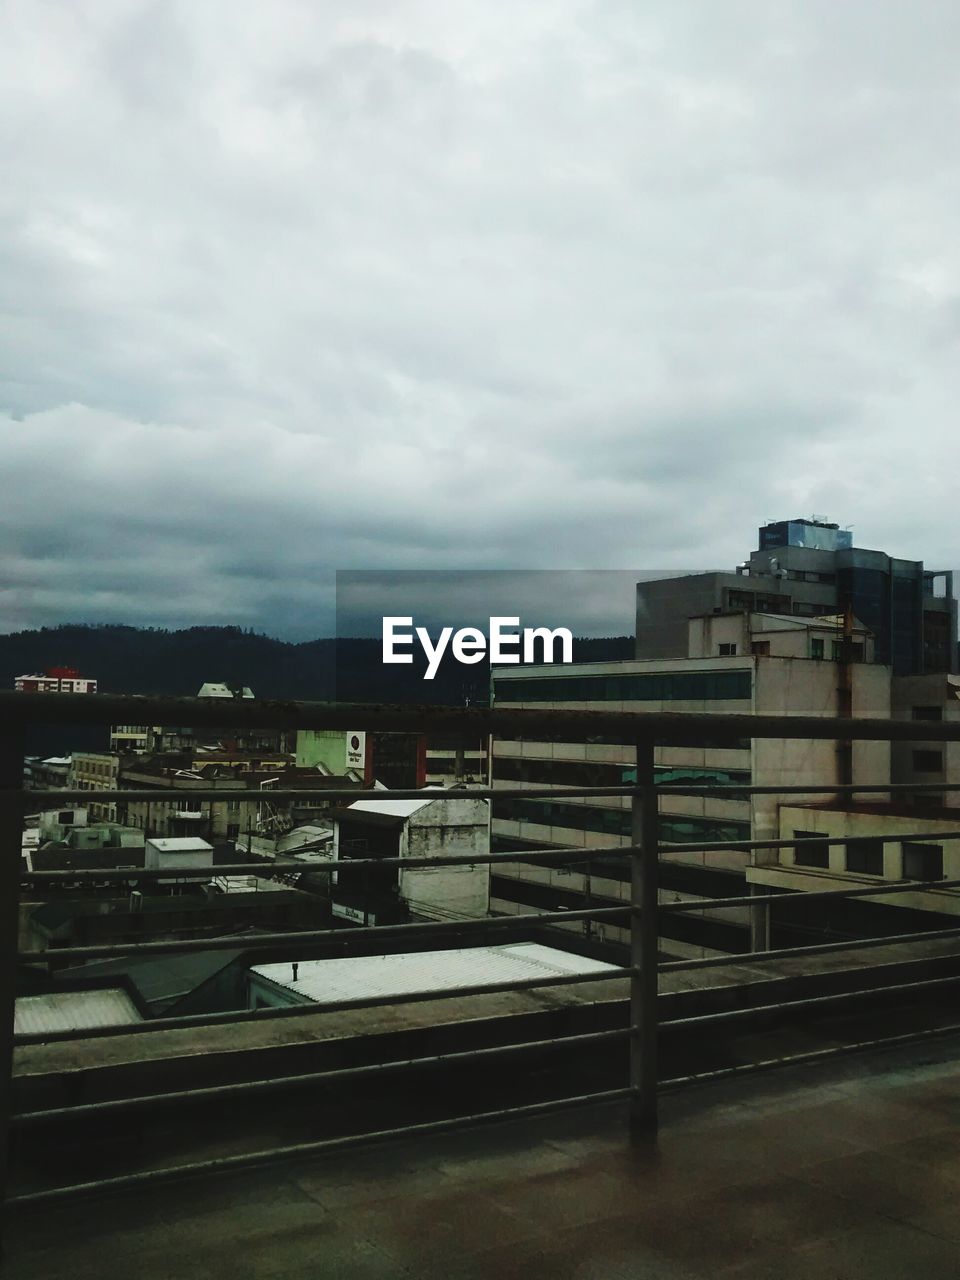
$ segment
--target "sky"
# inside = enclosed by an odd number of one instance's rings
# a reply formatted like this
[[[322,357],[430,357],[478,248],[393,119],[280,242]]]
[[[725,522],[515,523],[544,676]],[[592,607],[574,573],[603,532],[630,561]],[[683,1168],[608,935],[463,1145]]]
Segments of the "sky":
[[[854,527],[855,543],[944,567],[956,565],[956,416],[960,393],[960,149],[960,7],[952,0],[510,0],[269,0],[0,1],[0,632],[80,620],[163,626],[232,624],[295,640],[331,632],[336,570],[514,569],[707,570],[741,562],[765,520],[820,515]]]

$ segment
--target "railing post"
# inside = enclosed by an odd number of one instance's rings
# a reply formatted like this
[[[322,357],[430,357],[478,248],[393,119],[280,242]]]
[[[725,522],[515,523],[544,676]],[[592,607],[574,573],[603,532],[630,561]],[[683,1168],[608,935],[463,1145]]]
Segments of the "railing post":
[[[630,1086],[633,1091],[630,1118],[631,1139],[638,1142],[656,1134],[658,1120],[657,1103],[658,895],[658,829],[657,796],[654,784],[654,747],[652,741],[638,740],[636,746],[636,784],[639,789],[632,799],[632,842],[638,851],[631,854],[631,966],[638,971],[631,979],[630,1017],[634,1032],[630,1039]]]
[[[23,824],[22,799],[25,734],[22,726],[15,726],[0,733],[0,1254],[3,1250],[3,1203],[6,1198],[9,1156],[10,1120],[12,1109],[12,1082],[14,1019],[16,993],[19,914],[20,867]]]

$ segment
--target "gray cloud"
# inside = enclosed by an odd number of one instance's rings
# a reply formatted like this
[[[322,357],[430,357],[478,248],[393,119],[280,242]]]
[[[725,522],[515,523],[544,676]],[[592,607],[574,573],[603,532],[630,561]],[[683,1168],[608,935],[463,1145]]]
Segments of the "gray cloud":
[[[855,527],[858,543],[941,564],[957,563],[952,512],[960,263],[956,238],[959,12],[952,0],[740,0],[628,5],[616,0],[560,0],[552,5],[363,0],[336,9],[301,0],[43,6],[15,0],[4,9],[0,62],[0,421],[4,461],[0,630],[74,619],[166,623],[229,622],[300,636],[330,627],[335,568],[710,568],[742,559],[762,519],[823,512]]]

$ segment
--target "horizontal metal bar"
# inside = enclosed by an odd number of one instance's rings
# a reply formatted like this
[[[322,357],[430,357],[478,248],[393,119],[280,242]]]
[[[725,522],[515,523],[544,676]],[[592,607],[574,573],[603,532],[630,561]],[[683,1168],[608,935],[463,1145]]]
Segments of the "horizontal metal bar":
[[[115,957],[181,953],[215,950],[263,951],[272,949],[331,944],[348,945],[348,939],[367,941],[398,937],[428,937],[449,933],[453,929],[480,935],[501,930],[524,929],[535,923],[566,920],[605,919],[630,914],[630,905],[581,909],[562,912],[491,917],[453,922],[447,921],[321,930],[304,930],[285,933],[231,934],[208,938],[170,939],[148,942],[47,948],[44,952],[18,952],[18,962],[35,964],[61,960],[88,960]]]
[[[217,787],[208,785],[195,787],[115,788],[93,791],[75,788],[52,791],[26,788],[21,793],[28,807],[36,802],[53,805],[78,801],[99,804],[113,804],[124,801],[170,804],[180,800],[224,802],[242,799],[249,802],[290,801],[308,799],[321,803],[408,800],[424,801],[459,799],[546,799],[579,798],[585,796],[610,797],[628,797],[643,790],[636,783],[609,787],[541,787],[519,788],[458,787],[385,790],[293,788],[261,789],[257,787]]]
[[[109,1114],[253,1094],[280,1092],[306,1085],[326,1085],[360,1080],[412,1070],[469,1063],[528,1052],[580,1047],[584,1045],[628,1039],[636,1028],[621,1028],[490,1047],[309,1073],[106,1100],[14,1114],[10,1123],[19,1127],[54,1121],[61,1122],[92,1116],[99,1118]]]
[[[474,1125],[531,1117],[586,1105],[620,1101],[632,1096],[633,1091],[628,1088],[599,1091],[513,1107],[357,1134],[281,1146],[258,1152],[238,1154],[175,1166],[140,1171],[125,1175],[15,1195],[7,1198],[5,1206],[13,1208],[56,1201],[72,1197],[98,1194],[138,1186],[178,1180],[211,1173],[221,1173],[312,1156],[325,1152],[382,1142],[395,1138],[421,1136],[450,1131]]]
[[[21,1034],[14,1037],[16,1045],[95,1039],[152,1032],[285,1019],[362,1009],[529,990],[631,978],[637,973],[636,969],[627,967],[589,973],[567,974],[471,985],[454,988],[373,996],[271,1009],[233,1010],[228,1012],[154,1018],[135,1024],[118,1024],[72,1031]]]
[[[221,802],[242,799],[249,801],[290,801],[307,799],[330,804],[341,802],[381,801],[386,797],[383,790],[292,788],[262,790],[256,786],[206,786],[115,788],[93,791],[77,788],[51,790],[26,787],[19,793],[28,812],[35,805],[71,804],[77,801],[98,804],[114,804],[121,801],[166,804],[181,800]],[[654,783],[657,794],[694,797],[723,798],[726,793],[735,799],[752,795],[771,794],[795,795],[948,792],[960,791],[960,783],[912,783],[764,786],[741,783],[711,784]],[[474,799],[559,799],[628,797],[642,792],[642,786],[626,784],[613,786],[564,786],[492,787],[480,786],[389,790],[388,797],[393,800]],[[9,793],[0,792],[1,799]]]
[[[780,1014],[788,1014],[805,1009],[837,1004],[852,1001],[866,1001],[910,993],[914,993],[942,986],[960,984],[960,974],[942,977],[803,998],[767,1004],[661,1021],[661,1029],[679,1030],[745,1020],[752,1018]]]
[[[811,1064],[847,1054],[890,1048],[936,1038],[960,1034],[960,1024],[955,1023],[883,1037],[768,1059],[725,1067],[707,1072],[665,1079],[658,1086],[664,1093],[695,1085],[708,1084],[735,1076],[752,1074],[777,1068]]]
[[[147,881],[164,880],[168,881],[240,874],[254,874],[267,878],[280,872],[333,874],[346,869],[380,868],[390,866],[411,869],[535,861],[552,862],[585,861],[602,855],[617,854],[631,855],[639,852],[635,845],[589,848],[552,848],[503,852],[416,858],[400,857],[355,859],[351,858],[331,859],[320,862],[282,862],[266,861],[238,864],[210,864],[204,867],[190,867],[171,869],[109,868],[86,868],[79,870],[38,871],[21,873],[21,884],[43,884],[52,881],[94,880],[100,882],[139,880]]]
[[[659,905],[659,912],[672,913],[718,908],[723,909],[759,905],[807,902],[819,900],[882,896],[907,892],[960,888],[960,880],[940,881],[896,882],[851,889],[815,891],[811,892],[800,891],[732,898],[705,899],[694,902],[681,902],[663,903]]]
[[[866,949],[880,946],[948,939],[960,939],[960,928],[938,930],[807,945],[773,950],[737,953],[717,957],[663,962],[657,967],[662,973],[682,970],[761,963],[789,958],[820,955],[838,951]]]
[[[150,697],[136,695],[28,694],[3,689],[0,693],[0,722],[8,724],[188,724],[194,727],[363,729],[448,733],[458,731],[471,737],[514,733],[532,739],[564,733],[585,734],[622,733],[629,739],[696,745],[696,736],[737,741],[745,737],[825,740],[960,741],[960,722],[902,721],[873,718],[755,715],[747,713],[699,713],[518,708],[501,704],[492,708],[409,705]]]
[[[101,883],[163,880],[167,881],[196,880],[226,875],[254,874],[266,878],[282,873],[334,874],[344,869],[380,868],[389,866],[412,869],[522,862],[582,862],[610,855],[633,856],[641,851],[634,845],[611,845],[594,847],[558,847],[424,858],[338,859],[304,862],[287,862],[264,860],[252,863],[220,864],[172,869],[120,868],[89,868],[22,872],[21,883],[41,885],[46,883],[94,881]],[[709,852],[713,851],[782,848],[847,844],[854,836],[826,836],[799,840],[716,841],[707,845],[667,842],[660,844],[661,852]],[[952,831],[880,834],[869,837],[885,842],[960,838],[959,829]]]

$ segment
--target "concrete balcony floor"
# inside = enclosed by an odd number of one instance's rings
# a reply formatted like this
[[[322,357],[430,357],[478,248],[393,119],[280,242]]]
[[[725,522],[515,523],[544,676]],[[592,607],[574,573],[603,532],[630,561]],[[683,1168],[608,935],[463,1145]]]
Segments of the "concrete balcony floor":
[[[609,1106],[346,1153],[307,1162],[17,1212],[8,1223],[4,1273],[10,1280],[189,1277],[316,1277],[326,1280],[513,1278],[555,1280],[745,1280],[956,1279],[960,1271],[960,1043],[955,1038],[706,1086],[664,1096],[660,1139],[646,1149],[626,1145],[624,1108]]]

